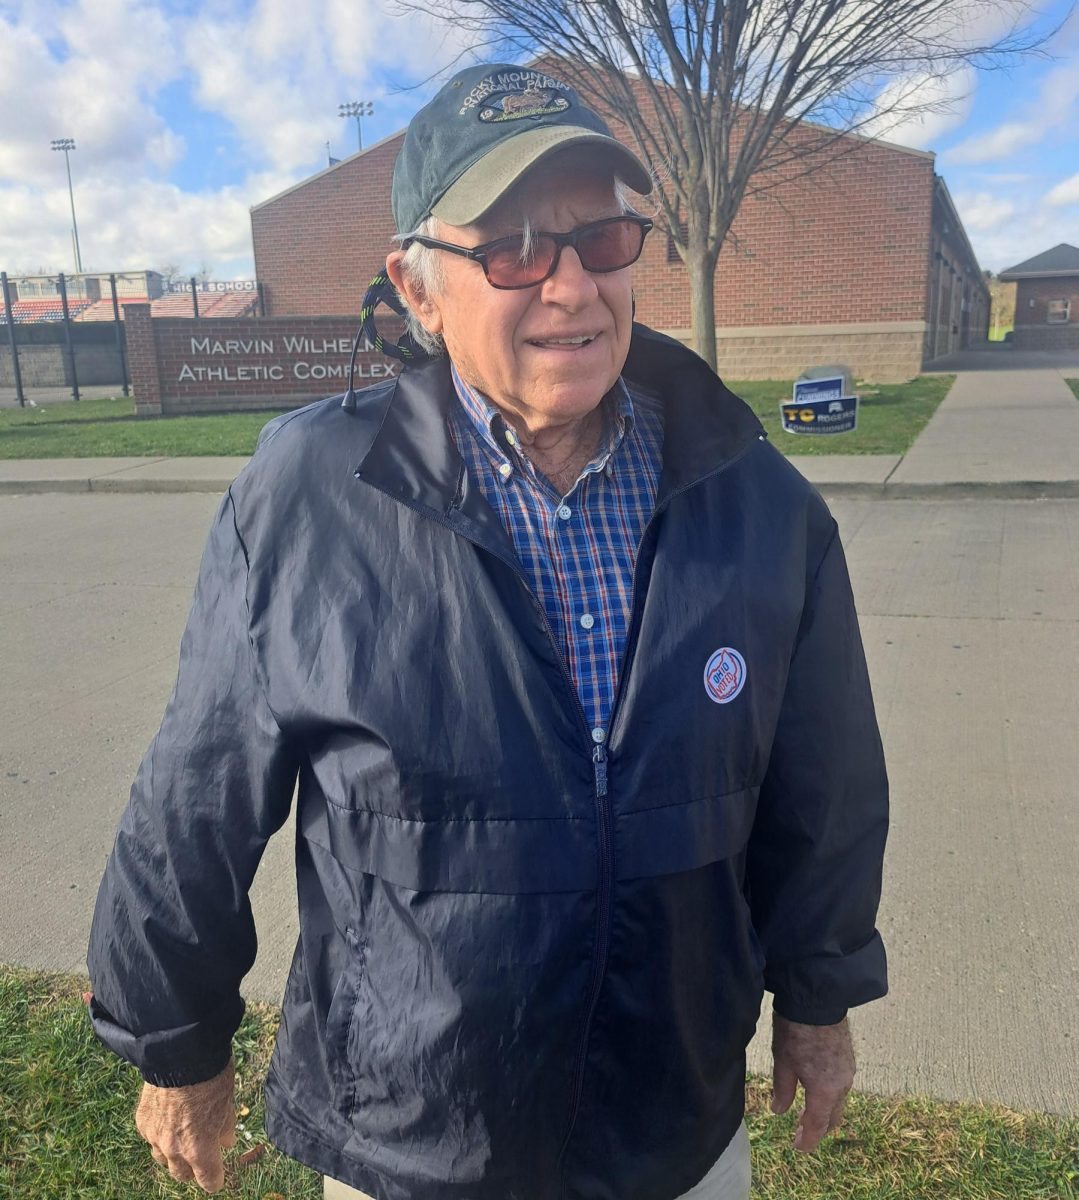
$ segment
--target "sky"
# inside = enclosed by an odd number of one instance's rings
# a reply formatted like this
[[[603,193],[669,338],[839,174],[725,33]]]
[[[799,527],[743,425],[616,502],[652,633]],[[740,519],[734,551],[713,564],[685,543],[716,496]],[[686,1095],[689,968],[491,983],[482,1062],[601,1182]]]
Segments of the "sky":
[[[63,154],[49,150],[52,138],[75,138],[70,160],[83,265],[88,270],[177,269],[222,280],[253,277],[249,208],[326,167],[328,153],[343,158],[357,149],[357,122],[337,114],[342,101],[371,101],[375,114],[362,120],[365,146],[398,131],[435,90],[465,46],[458,31],[394,14],[391,0],[0,0],[0,268],[12,274],[73,269],[71,209]],[[1028,28],[1048,29],[1064,21],[1041,55],[1024,58],[1003,69],[953,72],[942,84],[927,84],[946,107],[919,120],[879,128],[890,141],[933,152],[982,267],[998,272],[1063,241],[1079,246],[1079,9],[1068,16],[1071,0],[1042,0]],[[980,6],[989,13],[1027,7],[1000,0]]]

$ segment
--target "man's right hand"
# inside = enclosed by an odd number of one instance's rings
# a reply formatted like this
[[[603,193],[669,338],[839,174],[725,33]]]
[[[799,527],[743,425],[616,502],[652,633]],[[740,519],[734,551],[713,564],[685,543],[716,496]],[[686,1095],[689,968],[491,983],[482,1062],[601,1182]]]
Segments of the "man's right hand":
[[[221,1148],[235,1145],[235,1079],[234,1066],[231,1060],[221,1073],[207,1081],[193,1085],[177,1087],[158,1087],[145,1082],[135,1116],[137,1131],[149,1143],[154,1160],[168,1168],[170,1175],[178,1181],[195,1181],[207,1194],[219,1191],[224,1186],[224,1167]]]

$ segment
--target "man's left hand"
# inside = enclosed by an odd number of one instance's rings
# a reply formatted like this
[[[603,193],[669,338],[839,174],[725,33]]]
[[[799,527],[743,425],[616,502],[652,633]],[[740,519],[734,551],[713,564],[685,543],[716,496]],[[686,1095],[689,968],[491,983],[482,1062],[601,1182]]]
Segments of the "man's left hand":
[[[794,1101],[798,1082],[804,1086],[805,1106],[799,1117],[793,1143],[795,1149],[807,1153],[813,1151],[825,1135],[838,1127],[842,1119],[846,1098],[853,1083],[856,1066],[849,1025],[846,1019],[835,1025],[819,1026],[796,1023],[773,1013],[773,1097],[771,1106],[774,1113],[785,1113]]]

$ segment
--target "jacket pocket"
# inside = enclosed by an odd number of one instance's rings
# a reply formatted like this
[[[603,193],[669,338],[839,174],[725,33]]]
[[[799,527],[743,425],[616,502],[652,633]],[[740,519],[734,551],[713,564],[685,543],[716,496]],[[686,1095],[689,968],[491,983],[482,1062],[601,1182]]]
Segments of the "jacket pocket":
[[[348,951],[348,958],[333,994],[327,1016],[325,1040],[328,1070],[334,1087],[334,1098],[336,1109],[347,1116],[355,1103],[356,1078],[354,1064],[357,1017],[357,1011],[367,975],[367,942],[351,928],[345,928],[344,935]]]

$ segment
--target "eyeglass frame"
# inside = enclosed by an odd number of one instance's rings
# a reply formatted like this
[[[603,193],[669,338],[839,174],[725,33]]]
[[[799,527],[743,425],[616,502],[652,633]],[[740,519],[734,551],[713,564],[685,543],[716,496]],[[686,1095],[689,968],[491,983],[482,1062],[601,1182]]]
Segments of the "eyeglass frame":
[[[527,283],[510,285],[493,283],[488,272],[487,257],[494,247],[519,240],[521,235],[509,235],[472,247],[466,247],[418,234],[411,235],[402,241],[401,248],[405,250],[414,243],[433,249],[441,249],[480,263],[488,284],[497,290],[522,290],[540,285],[552,277],[558,268],[562,249],[568,245],[580,256],[577,242],[582,235],[604,225],[625,220],[641,228],[641,244],[635,256],[622,266],[596,271],[583,268],[591,274],[607,274],[628,268],[640,258],[647,234],[654,228],[654,220],[632,213],[626,213],[621,215],[588,222],[567,233],[536,231],[533,236],[552,238],[556,244],[555,253],[548,271],[541,278]]]

